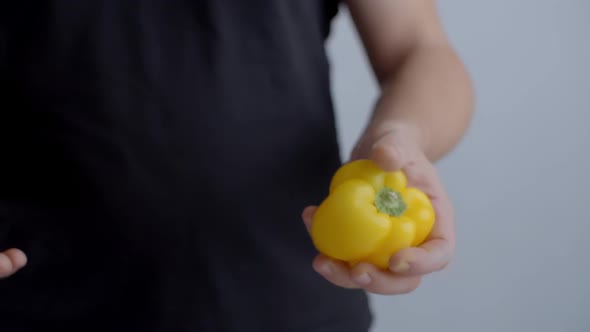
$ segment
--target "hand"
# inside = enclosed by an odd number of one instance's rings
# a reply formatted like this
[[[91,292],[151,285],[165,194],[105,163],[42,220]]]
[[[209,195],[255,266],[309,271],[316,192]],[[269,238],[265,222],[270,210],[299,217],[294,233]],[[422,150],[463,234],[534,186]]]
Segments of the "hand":
[[[431,200],[437,216],[434,227],[430,235],[422,245],[401,250],[390,259],[389,270],[384,271],[369,263],[361,263],[350,269],[347,263],[333,260],[319,253],[313,262],[313,268],[327,280],[338,286],[346,288],[360,288],[372,293],[385,295],[404,294],[414,291],[419,285],[423,276],[442,269],[447,266],[453,256],[454,248],[454,229],[453,210],[449,197],[445,192],[434,166],[424,154],[419,146],[418,142],[407,128],[395,128],[387,131],[373,139],[367,137],[360,141],[353,153],[352,159],[370,158],[382,168],[387,171],[403,170],[406,174],[408,179],[408,185],[418,188],[425,192]],[[303,212],[302,217],[309,231],[316,206],[308,206]]]
[[[25,266],[27,263],[27,258],[25,254],[21,250],[17,249],[9,249],[3,252],[0,252],[0,279],[9,277]]]

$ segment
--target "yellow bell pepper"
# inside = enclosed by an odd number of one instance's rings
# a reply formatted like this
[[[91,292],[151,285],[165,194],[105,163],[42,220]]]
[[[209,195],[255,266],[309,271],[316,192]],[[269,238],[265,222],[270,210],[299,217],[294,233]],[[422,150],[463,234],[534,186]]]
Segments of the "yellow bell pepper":
[[[316,249],[328,257],[347,262],[352,266],[360,262],[369,262],[383,269],[388,267],[391,256],[401,249],[422,244],[430,233],[435,221],[435,212],[430,200],[426,194],[417,188],[407,187],[407,179],[403,171],[385,172],[379,168],[371,160],[357,160],[344,165],[333,175],[328,196],[320,205],[314,215],[311,230],[311,236]]]

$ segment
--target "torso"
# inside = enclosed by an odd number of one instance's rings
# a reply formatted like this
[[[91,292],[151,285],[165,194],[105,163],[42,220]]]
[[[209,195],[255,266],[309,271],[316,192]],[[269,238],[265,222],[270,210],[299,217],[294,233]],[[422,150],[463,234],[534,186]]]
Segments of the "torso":
[[[0,86],[0,148],[3,152],[0,169],[0,247],[17,246],[29,254],[29,266],[10,279],[0,280],[0,320],[70,327],[87,331],[123,327],[133,331],[366,331],[370,317],[364,293],[333,287],[310,269],[315,252],[299,216],[304,206],[320,202],[340,161],[330,95],[329,70],[323,46],[337,4],[313,0],[200,1],[196,0],[94,1],[51,0],[36,8],[27,1],[5,6],[0,23]]]

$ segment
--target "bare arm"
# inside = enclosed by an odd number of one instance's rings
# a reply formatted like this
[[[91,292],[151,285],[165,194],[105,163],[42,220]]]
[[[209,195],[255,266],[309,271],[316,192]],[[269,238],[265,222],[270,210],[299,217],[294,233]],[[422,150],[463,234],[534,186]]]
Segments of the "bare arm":
[[[433,0],[347,0],[352,15],[381,88],[381,95],[368,125],[353,152],[352,159],[366,158],[374,161],[385,170],[405,170],[410,185],[423,190],[430,198],[435,210],[436,222],[426,241],[419,246],[402,249],[392,254],[388,270],[379,269],[371,264],[361,263],[353,267],[319,254],[313,264],[315,270],[335,285],[347,288],[361,288],[373,293],[393,295],[411,292],[419,286],[422,276],[441,270],[449,264],[453,256],[455,243],[453,207],[433,164],[437,160],[449,152],[459,141],[467,129],[473,110],[473,93],[469,77],[462,63],[449,43],[437,15]],[[308,228],[312,225],[316,207],[310,206],[303,211],[303,218]]]
[[[381,88],[381,95],[366,133],[371,141],[383,132],[400,125],[411,127],[423,151],[430,160],[434,161],[444,156],[457,144],[467,129],[473,110],[473,92],[469,76],[458,56],[450,44],[437,14],[436,7],[433,0],[347,0],[348,6]]]

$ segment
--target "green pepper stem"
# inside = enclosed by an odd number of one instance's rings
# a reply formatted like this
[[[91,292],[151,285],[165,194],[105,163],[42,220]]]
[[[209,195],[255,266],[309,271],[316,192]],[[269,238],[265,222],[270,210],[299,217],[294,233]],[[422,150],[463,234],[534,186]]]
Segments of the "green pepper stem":
[[[386,214],[390,216],[399,217],[406,211],[407,205],[404,201],[401,194],[394,190],[387,187],[383,187],[382,189],[377,192],[375,200],[375,205],[379,211]]]

